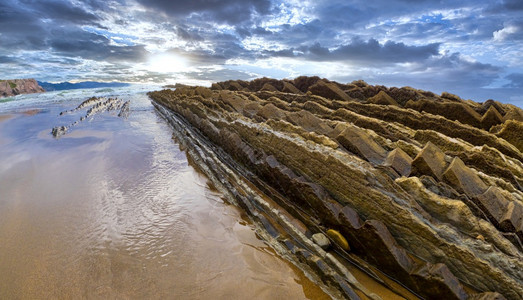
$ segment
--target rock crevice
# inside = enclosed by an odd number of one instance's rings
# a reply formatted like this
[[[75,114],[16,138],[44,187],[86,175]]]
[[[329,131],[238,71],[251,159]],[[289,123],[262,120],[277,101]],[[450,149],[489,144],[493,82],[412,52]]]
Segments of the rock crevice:
[[[300,77],[293,80],[258,79],[253,81],[231,81],[215,83],[211,89],[200,87],[187,87],[150,93],[150,97],[164,115],[179,121],[178,130],[190,130],[195,133],[191,143],[204,141],[221,154],[221,158],[234,166],[229,172],[238,172],[263,195],[307,228],[303,233],[312,241],[312,235],[321,233],[330,238],[330,251],[335,251],[378,270],[424,298],[459,299],[486,297],[498,294],[480,292],[497,292],[510,299],[523,298],[523,270],[521,242],[523,193],[519,184],[523,176],[522,154],[511,130],[521,123],[513,117],[521,113],[517,108],[493,101],[483,104],[476,104],[448,94],[440,96],[411,88],[390,88],[368,85],[361,81],[342,84],[314,77]],[[326,272],[330,275],[321,279],[342,291],[344,282],[349,287],[344,290],[367,295],[359,285],[351,280],[339,280],[322,264],[330,262],[313,258],[293,241],[269,225],[274,220],[257,216],[253,217],[278,238],[278,243],[319,273]],[[345,297],[351,298],[351,292],[345,292]]]

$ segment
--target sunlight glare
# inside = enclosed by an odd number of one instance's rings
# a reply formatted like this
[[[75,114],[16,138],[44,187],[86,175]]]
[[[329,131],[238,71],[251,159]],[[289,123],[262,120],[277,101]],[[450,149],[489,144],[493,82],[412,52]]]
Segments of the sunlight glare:
[[[186,60],[181,56],[175,54],[167,53],[162,53],[160,54],[156,54],[151,56],[148,62],[147,67],[149,71],[161,73],[174,73],[183,71],[187,69],[188,65]]]

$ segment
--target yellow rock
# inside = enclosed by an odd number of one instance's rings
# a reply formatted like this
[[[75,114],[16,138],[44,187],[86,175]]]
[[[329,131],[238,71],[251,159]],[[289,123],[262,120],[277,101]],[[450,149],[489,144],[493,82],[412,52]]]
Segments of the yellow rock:
[[[346,239],[337,231],[333,229],[329,229],[327,232],[327,234],[330,238],[334,240],[335,243],[343,249],[349,251],[350,249],[349,245]]]

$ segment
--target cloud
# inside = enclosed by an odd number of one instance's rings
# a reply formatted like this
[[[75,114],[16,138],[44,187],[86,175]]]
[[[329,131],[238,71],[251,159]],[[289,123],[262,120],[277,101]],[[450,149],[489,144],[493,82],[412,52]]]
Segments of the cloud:
[[[229,68],[217,69],[211,69],[203,68],[197,71],[189,72],[185,72],[182,74],[188,78],[205,81],[209,83],[220,81],[233,80],[238,80],[236,79],[245,80],[251,80],[257,77],[256,74],[249,73],[241,71],[228,69]]]
[[[503,5],[506,9],[515,11],[519,11],[523,10],[523,2],[518,0],[504,0],[503,3]]]
[[[392,41],[388,41],[381,45],[376,39],[371,39],[367,41],[363,41],[359,39],[354,39],[351,43],[340,46],[332,50],[321,46],[318,43],[304,49],[306,54],[305,56],[310,59],[320,61],[355,61],[363,63],[389,63],[410,62],[424,60],[434,55],[437,55],[439,50],[439,44],[435,43],[421,46],[409,46],[402,43],[397,43]]]
[[[176,29],[176,35],[182,39],[188,41],[203,41],[204,39],[198,32],[191,29],[184,28],[183,26],[177,26]]]
[[[13,58],[8,56],[0,56],[0,63],[4,64],[4,63],[8,64],[6,63],[14,63],[17,61]]]
[[[498,13],[502,12],[505,13],[509,12],[518,13],[522,10],[523,10],[523,4],[521,1],[517,0],[503,0],[499,2],[497,1],[488,7],[486,11],[490,13]]]
[[[38,17],[42,19],[51,19],[57,21],[64,22],[64,21],[77,24],[95,24],[98,19],[99,18],[92,13],[87,11],[82,7],[74,4],[68,1],[46,0],[21,0],[20,3],[31,10],[38,13]]]
[[[354,38],[351,42],[331,49],[324,47],[318,43],[312,45],[295,48],[272,51],[265,50],[261,52],[262,56],[287,57],[300,57],[308,60],[319,61],[348,61],[361,64],[387,64],[422,61],[439,54],[439,43],[417,46],[410,46],[400,42],[388,41],[381,43],[374,39],[364,41],[358,38]]]
[[[370,1],[348,0],[227,0],[221,1],[197,0],[193,1],[145,0],[1,0],[0,5],[0,54],[1,76],[32,75],[42,80],[87,78],[92,79],[138,81],[206,80],[247,79],[260,75],[280,77],[317,74],[334,79],[366,79],[377,84],[411,85],[416,87],[477,95],[478,91],[497,92],[510,98],[521,86],[518,74],[523,74],[523,62],[519,51],[523,46],[522,2],[518,0],[489,1],[485,0],[443,1],[383,0]],[[165,54],[168,59],[185,61],[189,68],[171,68],[164,74],[148,67],[151,59]]]
[[[118,46],[111,40],[101,34],[86,31],[83,27],[88,24],[95,28],[101,28],[97,22],[101,20],[93,12],[89,12],[85,8],[68,1],[34,1],[24,0],[19,2],[8,0],[0,4],[0,53],[15,53],[19,51],[46,51],[48,56],[78,57],[84,59],[113,62],[124,61],[142,62],[147,54],[144,45],[126,45]],[[72,63],[62,58],[64,64],[70,65]]]
[[[523,89],[523,73],[512,73],[504,77],[509,80],[510,80],[510,83],[507,84],[503,86],[507,88],[512,88]]]
[[[493,37],[494,41],[498,42],[502,42],[508,40],[523,40],[523,21],[518,21],[520,22],[507,22],[505,23],[503,28],[497,31],[493,31]]]
[[[177,19],[191,17],[193,13],[202,19],[211,22],[231,24],[238,24],[249,20],[255,14],[267,15],[270,11],[271,4],[270,0],[235,0],[213,1],[204,0],[184,1],[160,0],[138,0],[144,7],[164,13],[170,17]]]
[[[126,61],[139,62],[145,59],[147,52],[144,45],[128,46],[114,46],[110,44],[110,40],[104,36],[81,30],[73,29],[66,29],[60,28],[52,31],[49,36],[48,41],[48,45],[55,53],[70,57],[81,57],[85,59],[97,60],[120,61]]]

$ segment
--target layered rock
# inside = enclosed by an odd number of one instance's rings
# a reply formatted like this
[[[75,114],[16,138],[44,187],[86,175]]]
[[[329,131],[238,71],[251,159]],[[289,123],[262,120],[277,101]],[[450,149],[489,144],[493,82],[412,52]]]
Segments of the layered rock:
[[[37,82],[35,79],[16,79],[12,80],[0,80],[0,97],[8,97],[17,95],[21,94],[40,93],[45,91]]]
[[[130,100],[123,102],[121,99],[115,98],[95,97],[91,97],[79,104],[76,108],[69,110],[60,112],[60,116],[67,114],[76,112],[83,109],[87,109],[86,114],[76,121],[68,125],[55,126],[51,131],[52,137],[58,138],[61,136],[66,134],[69,130],[75,126],[99,113],[108,112],[112,111],[119,110],[118,117],[128,118],[130,111]]]
[[[177,136],[210,177],[226,191],[274,238],[273,247],[286,249],[285,256],[320,274],[322,282],[349,298],[374,296],[346,270],[336,267],[349,261],[377,277],[384,273],[423,298],[454,299],[501,297],[516,299],[523,297],[522,206],[523,158],[517,138],[522,132],[512,132],[521,126],[519,109],[493,101],[478,104],[447,93],[440,96],[411,88],[390,88],[368,85],[361,81],[341,84],[316,77],[300,77],[293,80],[258,79],[253,81],[231,81],[215,83],[211,89],[191,87],[149,93],[159,110],[176,128]],[[331,246],[320,240],[320,236],[329,238]]]

